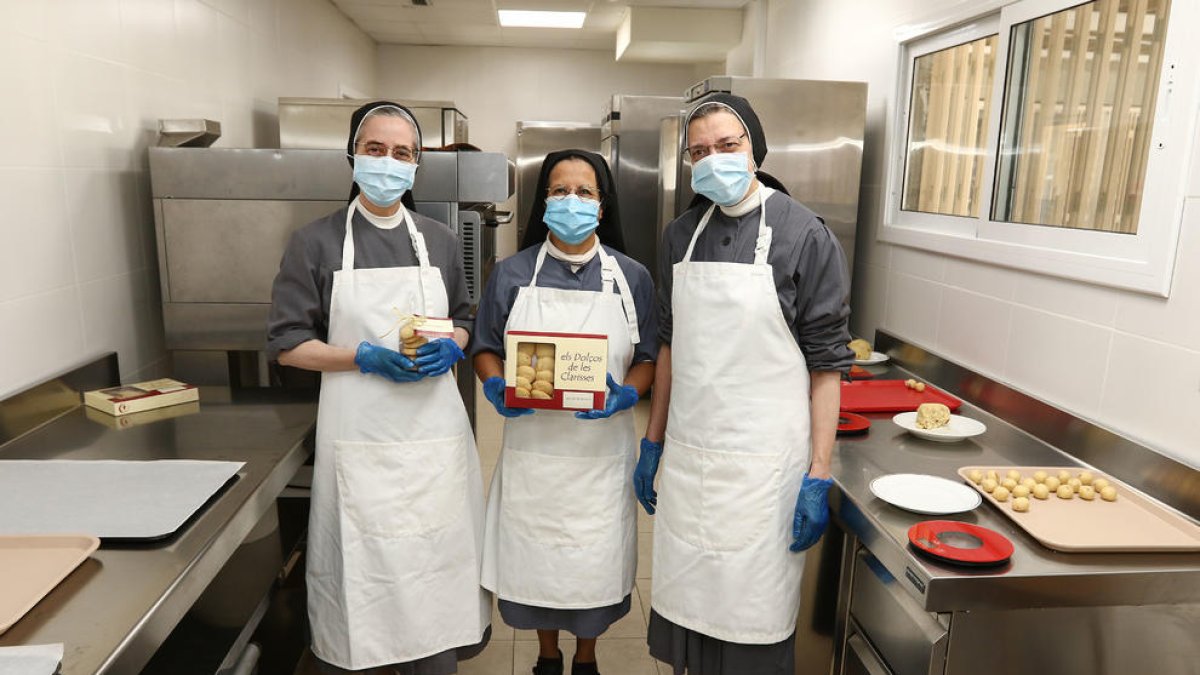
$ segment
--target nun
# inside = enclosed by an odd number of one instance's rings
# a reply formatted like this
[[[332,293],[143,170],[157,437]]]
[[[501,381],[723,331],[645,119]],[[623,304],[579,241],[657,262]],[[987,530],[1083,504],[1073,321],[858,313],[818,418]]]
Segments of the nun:
[[[268,328],[268,353],[278,363],[321,373],[307,557],[308,610],[313,650],[321,673],[400,673],[404,675],[443,675],[457,672],[457,662],[481,652],[490,634],[490,596],[479,584],[484,514],[481,472],[469,421],[450,369],[463,355],[472,325],[464,270],[456,237],[447,226],[416,213],[403,204],[420,160],[421,132],[409,109],[383,100],[361,107],[353,115],[346,149],[355,180],[349,205],[298,229],[290,239],[273,286]],[[455,337],[429,341],[411,359],[398,352],[397,315],[452,317]]]
[[[505,419],[502,449],[488,497],[482,584],[497,595],[500,614],[514,629],[536,629],[540,647],[534,675],[561,675],[565,669],[558,646],[559,631],[577,636],[571,671],[576,675],[596,675],[596,638],[630,610],[637,560],[636,502],[629,478],[633,471],[637,441],[632,408],[654,380],[657,339],[654,290],[648,269],[625,255],[616,194],[608,166],[600,155],[576,149],[550,153],[543,162],[535,194],[537,199],[525,231],[522,250],[497,265],[483,293],[476,319],[474,365],[487,399]],[[604,409],[574,412],[507,408],[504,401],[505,333],[511,330],[596,334],[608,336],[607,395]]]
[[[650,655],[671,665],[676,675],[792,675],[795,633],[805,549],[818,542],[829,520],[827,497],[840,398],[839,377],[853,362],[848,329],[848,277],[845,256],[835,236],[817,214],[791,198],[779,182],[759,169],[768,151],[758,116],[744,98],[719,93],[692,111],[686,120],[684,160],[691,164],[695,202],[666,228],[660,257],[659,356],[650,417],[633,483],[640,502],[655,518],[651,609],[648,634]],[[653,484],[661,460],[658,491]]]

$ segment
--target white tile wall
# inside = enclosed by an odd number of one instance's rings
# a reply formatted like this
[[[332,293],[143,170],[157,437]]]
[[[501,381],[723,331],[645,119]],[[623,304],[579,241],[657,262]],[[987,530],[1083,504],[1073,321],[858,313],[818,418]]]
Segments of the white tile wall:
[[[940,284],[921,278],[891,271],[888,275],[887,303],[884,327],[898,335],[906,337],[915,343],[928,347],[936,345],[939,320],[944,286]]]
[[[1119,330],[1193,350],[1200,349],[1200,265],[1196,265],[1200,258],[1200,198],[1190,198],[1185,207],[1179,252],[1170,297],[1166,299],[1129,293],[1119,298],[1116,325]]]
[[[1012,320],[1012,307],[1010,303],[969,292],[949,285],[944,289],[938,321],[936,349],[951,359],[963,363],[971,363],[976,370],[994,377],[1000,376],[1005,370]]]
[[[1099,407],[1113,332],[1095,325],[1017,305],[1013,309],[1006,356],[1005,379],[1020,389],[1090,418],[1095,418]]]
[[[376,77],[375,43],[325,0],[0,0],[0,255],[0,397],[60,371],[90,354],[118,350],[123,377],[152,371],[165,354],[145,148],[153,143],[159,118],[206,117],[222,121],[224,134],[218,145],[228,147],[270,147],[278,142],[274,103],[278,96],[338,96],[341,86],[373,94]]]

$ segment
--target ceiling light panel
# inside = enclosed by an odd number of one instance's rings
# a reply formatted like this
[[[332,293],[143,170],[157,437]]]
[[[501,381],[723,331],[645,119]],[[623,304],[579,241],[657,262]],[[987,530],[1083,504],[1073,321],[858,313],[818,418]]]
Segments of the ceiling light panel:
[[[499,22],[502,27],[566,28],[573,29],[582,28],[586,17],[586,12],[578,11],[565,12],[561,11],[519,10],[499,9],[498,11]]]

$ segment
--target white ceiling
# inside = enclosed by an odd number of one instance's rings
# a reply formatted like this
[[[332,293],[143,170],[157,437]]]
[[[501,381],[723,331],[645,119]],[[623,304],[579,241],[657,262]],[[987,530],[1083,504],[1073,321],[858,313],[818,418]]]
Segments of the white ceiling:
[[[661,7],[739,9],[749,0],[429,0],[429,7],[414,6],[411,0],[332,0],[340,10],[380,44],[534,47],[615,50],[615,35],[626,9],[631,5]],[[497,16],[497,9],[584,11],[588,13],[583,29],[500,28]],[[679,29],[685,33],[688,27],[681,25]]]

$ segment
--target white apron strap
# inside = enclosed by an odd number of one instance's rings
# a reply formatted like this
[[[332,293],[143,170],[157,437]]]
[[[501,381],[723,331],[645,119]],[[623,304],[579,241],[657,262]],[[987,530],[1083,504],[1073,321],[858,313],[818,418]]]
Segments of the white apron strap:
[[[422,312],[427,315],[431,313],[430,303],[431,291],[427,287],[428,283],[425,277],[425,272],[430,266],[429,256],[423,235],[418,231],[408,210],[401,204],[400,209],[421,274],[418,275],[421,293]],[[353,215],[360,206],[356,198],[347,209],[342,256],[342,270],[352,271],[354,269],[355,251],[352,230]]]
[[[625,313],[630,337],[632,344],[640,343],[640,334],[638,328],[638,317],[636,308],[629,285],[615,258],[607,254],[601,245],[596,248],[601,261],[602,293],[612,293],[615,284],[620,295],[623,308]],[[548,253],[548,242],[544,242],[537,256],[529,287],[536,286],[537,279]]]
[[[766,224],[765,217],[766,200],[774,191],[761,184],[758,189],[760,212],[758,231],[756,239],[754,264],[761,265],[768,264],[768,259],[772,238],[771,228]],[[706,227],[717,205],[713,203],[701,219],[690,241],[689,245],[681,262],[690,262],[697,241],[700,235]]]

